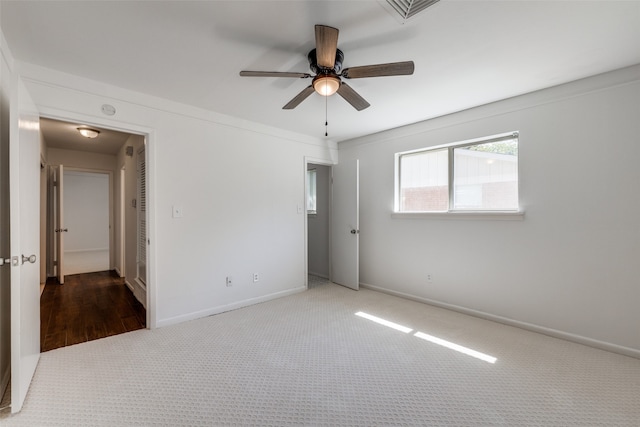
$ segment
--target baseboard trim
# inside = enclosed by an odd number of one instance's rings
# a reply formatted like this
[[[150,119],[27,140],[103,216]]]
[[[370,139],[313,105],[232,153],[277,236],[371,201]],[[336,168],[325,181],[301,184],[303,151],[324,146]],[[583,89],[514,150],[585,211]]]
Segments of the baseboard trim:
[[[615,344],[557,330],[492,314],[438,301],[388,289],[364,283],[360,283],[361,287],[372,290],[391,295],[442,308],[507,325],[520,328],[526,330],[592,347],[611,352],[635,358],[640,359],[640,350],[622,346]]]
[[[268,301],[296,294],[307,290],[308,289],[304,286],[292,289],[236,302],[207,309],[157,321],[156,327],[161,327],[168,326],[180,323],[230,311]]]
[[[119,277],[124,277],[124,276],[120,271],[118,268],[119,267],[114,267],[113,270],[117,273]]]

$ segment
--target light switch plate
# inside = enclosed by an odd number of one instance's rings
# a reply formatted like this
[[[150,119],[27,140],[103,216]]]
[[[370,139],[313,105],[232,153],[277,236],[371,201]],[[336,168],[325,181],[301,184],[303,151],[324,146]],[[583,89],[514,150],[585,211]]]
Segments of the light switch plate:
[[[172,208],[172,217],[175,218],[179,218],[183,217],[183,210],[182,206],[180,206],[174,205]]]

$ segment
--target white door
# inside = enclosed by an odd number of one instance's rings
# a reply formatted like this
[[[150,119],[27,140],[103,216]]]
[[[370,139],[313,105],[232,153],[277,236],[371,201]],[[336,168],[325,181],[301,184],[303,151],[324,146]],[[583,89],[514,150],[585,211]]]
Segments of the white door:
[[[357,290],[359,289],[359,161],[357,160],[341,162],[333,167],[332,205],[333,209],[331,233],[332,259],[331,278],[332,282]]]
[[[39,217],[40,213],[39,199],[40,189],[40,147],[39,118],[38,112],[23,83],[19,80],[17,103],[19,113],[11,115],[10,150],[10,166],[9,170],[10,196],[11,254],[18,257],[17,265],[11,267],[11,409],[14,414],[21,409],[40,356],[40,322],[39,261],[35,255],[40,253]]]
[[[55,228],[56,240],[56,272],[59,283],[64,285],[64,277],[65,273],[64,268],[64,252],[65,248],[64,243],[64,237],[67,229],[64,226],[64,168],[62,164],[56,167],[56,224]]]
[[[61,233],[64,244],[63,261],[64,259],[63,271],[65,275],[69,275],[110,270],[110,200],[109,189],[110,175],[106,173],[99,173],[83,171],[74,171],[66,168],[63,175],[64,193],[62,205],[64,209],[63,215],[64,227]]]

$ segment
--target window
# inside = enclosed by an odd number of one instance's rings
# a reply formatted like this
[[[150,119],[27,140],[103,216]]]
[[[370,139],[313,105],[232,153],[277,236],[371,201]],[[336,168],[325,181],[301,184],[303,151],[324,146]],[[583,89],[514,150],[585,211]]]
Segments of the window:
[[[398,182],[396,197],[396,211],[401,212],[518,211],[519,207],[518,192],[518,133],[513,133],[508,135],[452,144],[448,146],[397,154]]]
[[[307,208],[307,214],[315,214],[317,213],[316,209],[317,205],[316,196],[317,191],[316,184],[316,169],[308,169],[307,172]]]

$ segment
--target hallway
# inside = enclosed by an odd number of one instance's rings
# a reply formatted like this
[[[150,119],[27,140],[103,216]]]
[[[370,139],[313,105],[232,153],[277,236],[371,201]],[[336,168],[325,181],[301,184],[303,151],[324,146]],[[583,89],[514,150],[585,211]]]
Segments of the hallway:
[[[60,285],[56,278],[48,279],[41,298],[41,352],[145,328],[146,312],[143,306],[138,302],[124,282],[113,270],[100,272],[65,276],[65,285]]]

